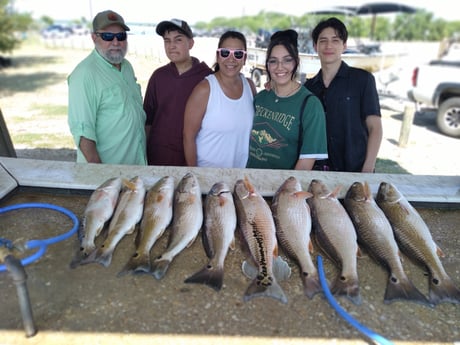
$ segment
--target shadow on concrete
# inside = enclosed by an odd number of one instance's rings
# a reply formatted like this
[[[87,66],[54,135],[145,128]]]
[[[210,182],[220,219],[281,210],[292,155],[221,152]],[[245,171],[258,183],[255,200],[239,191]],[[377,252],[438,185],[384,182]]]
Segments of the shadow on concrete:
[[[399,163],[390,159],[385,159],[377,158],[375,169],[376,174],[377,173],[399,174],[410,174],[410,172],[405,169],[401,166],[400,167]]]

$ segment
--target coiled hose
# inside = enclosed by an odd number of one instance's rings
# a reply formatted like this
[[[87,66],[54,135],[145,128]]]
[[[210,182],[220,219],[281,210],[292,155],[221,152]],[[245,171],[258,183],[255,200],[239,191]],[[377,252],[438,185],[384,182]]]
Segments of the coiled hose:
[[[78,218],[72,212],[65,208],[56,205],[44,203],[24,203],[0,208],[0,214],[14,210],[32,208],[41,208],[55,210],[68,216],[73,222],[73,226],[71,230],[63,234],[53,237],[41,240],[30,240],[25,244],[26,249],[31,249],[38,248],[37,252],[30,256],[21,260],[17,259],[13,255],[8,254],[1,258],[5,263],[5,265],[0,265],[0,272],[7,270],[12,278],[13,282],[16,286],[20,309],[27,338],[36,334],[36,330],[33,318],[33,315],[26,283],[27,275],[23,266],[33,262],[41,257],[45,252],[48,245],[53,244],[66,239],[73,235],[78,229],[79,223]],[[5,252],[14,248],[13,241],[0,238],[0,246],[6,247]]]

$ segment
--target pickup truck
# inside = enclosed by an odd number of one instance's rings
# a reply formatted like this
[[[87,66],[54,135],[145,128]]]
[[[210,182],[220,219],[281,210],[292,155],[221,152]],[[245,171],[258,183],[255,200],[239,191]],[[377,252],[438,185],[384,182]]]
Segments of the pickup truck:
[[[449,136],[460,138],[460,59],[441,59],[435,60],[415,68],[412,77],[412,88],[408,93],[408,98],[412,101],[416,103],[417,108],[421,107],[436,110],[436,120],[437,126],[442,133]]]

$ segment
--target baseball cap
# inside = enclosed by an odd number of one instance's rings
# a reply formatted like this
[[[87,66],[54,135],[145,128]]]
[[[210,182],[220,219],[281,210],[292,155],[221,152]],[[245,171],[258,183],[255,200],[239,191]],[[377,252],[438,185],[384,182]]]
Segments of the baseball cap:
[[[93,31],[95,32],[108,26],[112,24],[117,24],[121,26],[125,31],[130,31],[130,29],[125,23],[123,18],[117,13],[111,10],[107,10],[102,12],[101,12],[96,15],[93,21]]]
[[[156,31],[158,35],[163,36],[165,32],[165,31],[176,30],[180,31],[190,38],[193,38],[193,34],[191,29],[188,24],[184,21],[179,19],[172,19],[169,21],[163,21],[159,23],[156,27]]]

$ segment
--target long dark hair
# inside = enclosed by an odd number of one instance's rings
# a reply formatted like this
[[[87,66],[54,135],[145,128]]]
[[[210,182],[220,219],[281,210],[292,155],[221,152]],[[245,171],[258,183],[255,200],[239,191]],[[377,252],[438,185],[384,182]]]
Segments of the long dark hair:
[[[218,48],[222,48],[222,45],[225,40],[229,38],[232,38],[240,40],[243,43],[245,52],[247,49],[247,42],[245,37],[241,32],[235,31],[230,30],[221,35],[221,36],[218,43]],[[218,63],[217,62],[217,55],[218,53],[216,51],[216,62],[213,67],[214,71],[215,72],[219,71],[220,68]]]
[[[298,50],[298,34],[295,30],[289,29],[288,30],[278,31],[271,36],[269,44],[267,50],[265,66],[267,73],[269,82],[271,79],[271,77],[268,66],[268,60],[270,59],[272,51],[275,46],[281,45],[285,47],[289,54],[295,61],[295,65],[291,75],[291,79],[294,80],[297,73],[298,68],[300,61]]]

